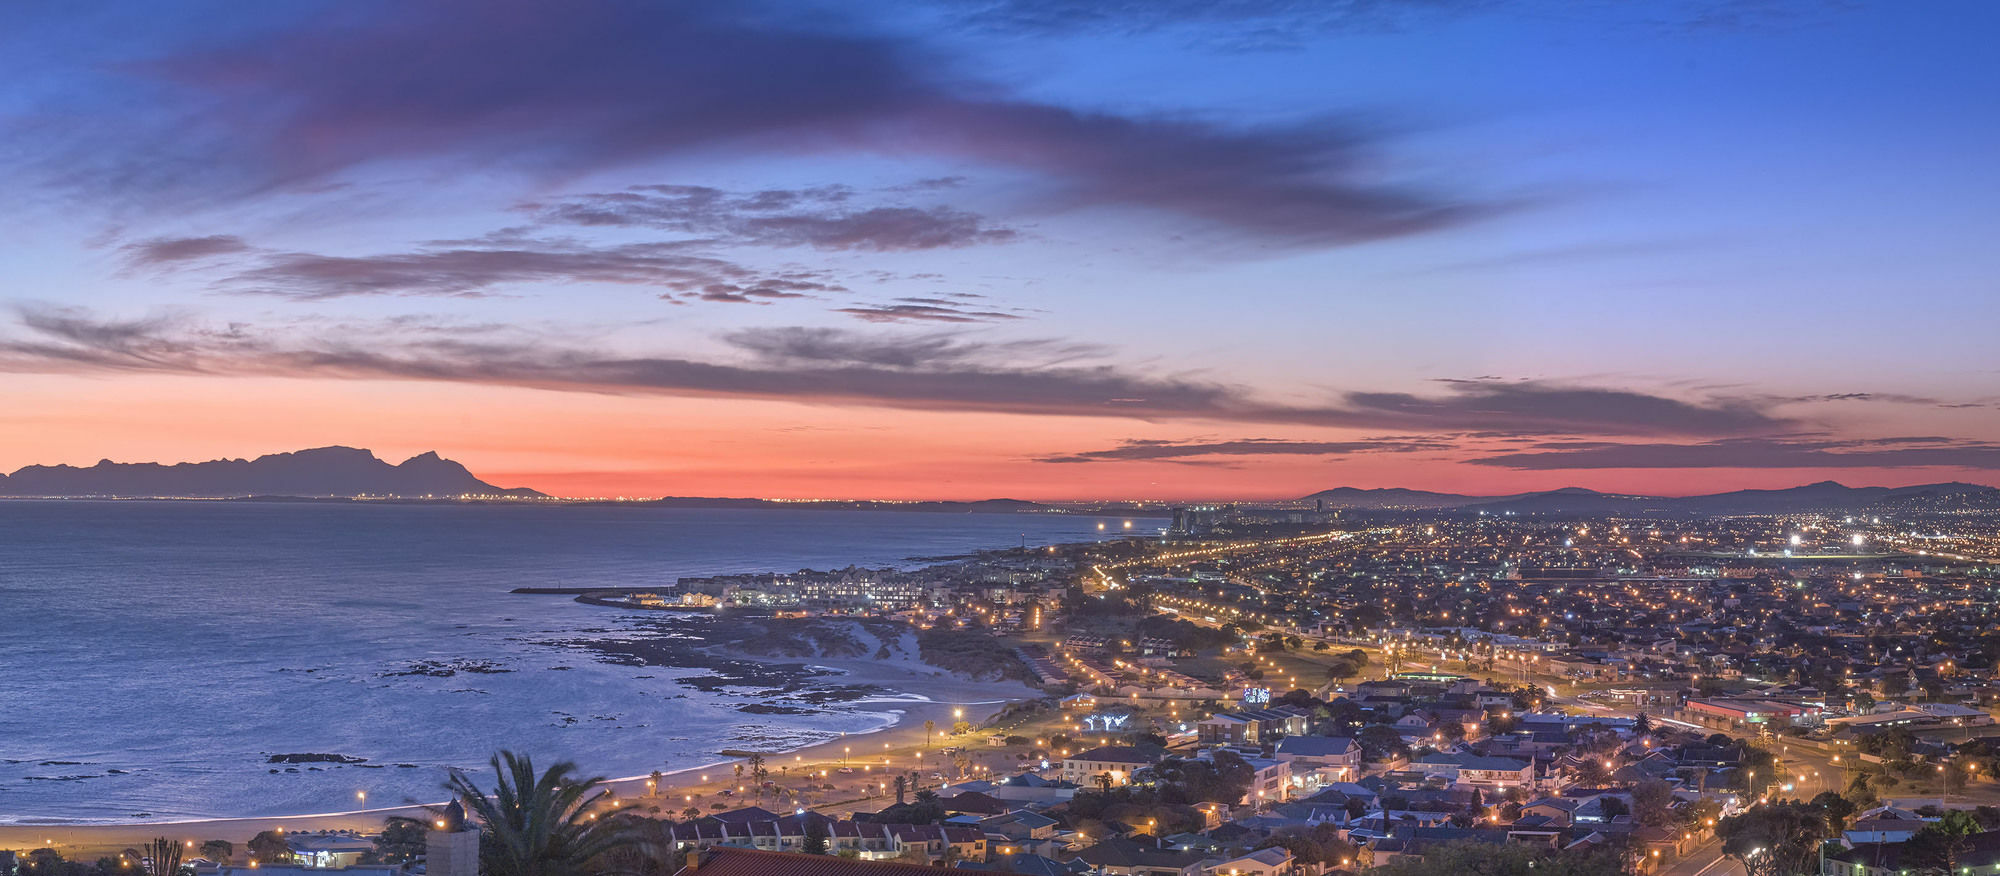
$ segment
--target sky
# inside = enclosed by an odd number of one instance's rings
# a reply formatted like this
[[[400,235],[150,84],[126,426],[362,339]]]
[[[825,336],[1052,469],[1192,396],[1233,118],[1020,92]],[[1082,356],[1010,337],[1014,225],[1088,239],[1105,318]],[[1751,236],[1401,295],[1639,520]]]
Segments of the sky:
[[[1569,486],[1671,495],[1812,483],[2000,482],[2000,246],[2000,65],[1990,53],[2000,7],[1992,2],[1489,0],[803,0],[12,4],[0,13],[0,338],[0,472],[31,464],[238,458],[332,444],[366,447],[391,461],[434,449],[494,483],[571,496],[725,495],[807,498],[1284,499],[1339,485],[1498,494]]]

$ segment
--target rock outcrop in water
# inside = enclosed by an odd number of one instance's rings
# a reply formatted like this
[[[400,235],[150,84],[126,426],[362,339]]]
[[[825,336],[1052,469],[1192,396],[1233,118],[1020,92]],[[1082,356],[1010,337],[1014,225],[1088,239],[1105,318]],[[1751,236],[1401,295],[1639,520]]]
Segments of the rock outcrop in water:
[[[476,478],[461,464],[429,451],[392,466],[365,449],[335,446],[262,456],[252,460],[236,459],[166,465],[155,463],[117,463],[105,460],[89,467],[33,465],[0,477],[0,497],[234,498],[256,496],[316,498],[391,497],[496,497],[535,498],[543,495],[528,488],[500,488]]]

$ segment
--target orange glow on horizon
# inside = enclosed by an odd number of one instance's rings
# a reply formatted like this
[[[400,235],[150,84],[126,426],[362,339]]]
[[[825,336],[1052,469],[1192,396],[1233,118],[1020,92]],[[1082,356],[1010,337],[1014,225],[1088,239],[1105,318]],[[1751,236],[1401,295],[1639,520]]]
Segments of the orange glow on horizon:
[[[391,463],[433,449],[499,487],[525,486],[565,497],[739,496],[777,498],[940,499],[1290,499],[1333,486],[1399,487],[1494,495],[1578,485],[1608,491],[1671,495],[1792,486],[1819,480],[1892,485],[1953,480],[1992,483],[1991,473],[1941,469],[1855,469],[1515,471],[1460,462],[1491,451],[1475,442],[1458,451],[1362,454],[1344,457],[1253,456],[1177,461],[1046,463],[1036,457],[1115,447],[1129,440],[1224,435],[1327,441],[1364,439],[1373,433],[1322,429],[868,408],[755,400],[601,395],[420,382],[122,376],[115,381],[31,374],[10,380],[0,400],[34,415],[0,421],[0,472],[31,464],[204,461],[339,444],[367,448]]]

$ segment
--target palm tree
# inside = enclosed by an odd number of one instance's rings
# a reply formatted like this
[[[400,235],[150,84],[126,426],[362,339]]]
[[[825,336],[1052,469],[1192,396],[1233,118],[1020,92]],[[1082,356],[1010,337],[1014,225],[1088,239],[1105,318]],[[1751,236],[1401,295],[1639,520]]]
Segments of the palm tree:
[[[563,760],[538,776],[529,757],[502,750],[490,760],[497,779],[491,795],[461,774],[454,774],[446,786],[482,824],[485,837],[482,846],[482,870],[490,876],[576,876],[594,858],[629,841],[624,831],[610,820],[600,821],[592,810],[610,794],[597,788],[605,781],[602,777],[574,779],[575,764]]]
[[[140,849],[141,858],[150,876],[180,876],[182,857],[182,844],[161,836]]]
[[[753,753],[748,757],[747,761],[753,781],[759,786],[758,795],[762,797],[764,784],[768,779],[768,772],[763,754],[759,753]]]
[[[685,859],[672,832],[672,823],[629,814],[608,816],[621,825],[628,842],[605,853],[590,866],[591,872],[621,876],[669,876],[684,867]]]

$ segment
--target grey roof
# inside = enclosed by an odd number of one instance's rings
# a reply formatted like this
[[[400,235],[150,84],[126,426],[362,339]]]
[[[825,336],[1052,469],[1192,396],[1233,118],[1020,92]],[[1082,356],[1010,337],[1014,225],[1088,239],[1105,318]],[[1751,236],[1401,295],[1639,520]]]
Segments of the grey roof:
[[[1296,736],[1289,736],[1280,740],[1276,748],[1276,753],[1310,757],[1321,757],[1344,756],[1354,747],[1354,740],[1342,737]]]

